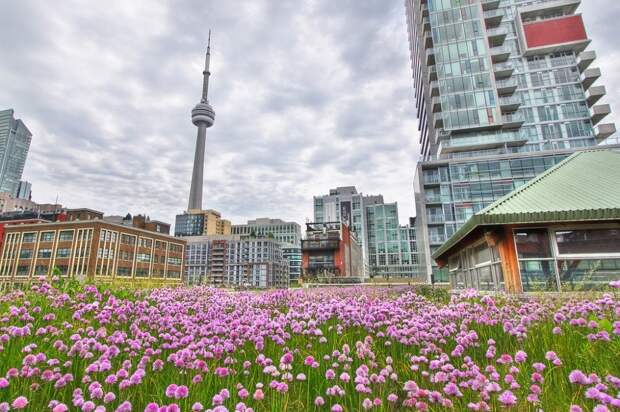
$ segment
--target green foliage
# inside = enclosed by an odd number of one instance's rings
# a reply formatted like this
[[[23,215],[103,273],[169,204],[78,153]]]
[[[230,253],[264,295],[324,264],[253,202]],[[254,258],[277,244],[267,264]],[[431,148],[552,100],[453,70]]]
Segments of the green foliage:
[[[450,302],[450,294],[448,290],[443,288],[436,287],[429,285],[420,285],[415,288],[415,292],[420,295],[435,303],[442,304],[446,304]]]

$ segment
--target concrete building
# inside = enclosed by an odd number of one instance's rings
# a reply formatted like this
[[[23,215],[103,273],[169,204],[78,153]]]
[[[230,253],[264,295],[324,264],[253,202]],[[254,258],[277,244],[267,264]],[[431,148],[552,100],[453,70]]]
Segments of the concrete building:
[[[518,293],[522,292],[599,290],[607,288],[610,282],[620,280],[620,168],[620,152],[599,150],[579,152],[474,215],[434,254],[440,266],[448,268],[452,287],[462,289],[467,288]]]
[[[185,276],[186,283],[190,285],[199,284],[220,287],[280,288],[287,288],[289,282],[288,263],[283,256],[281,244],[273,239],[263,238],[242,238],[238,235],[216,235],[212,236],[197,236],[187,237]]]
[[[372,205],[366,207],[368,253],[369,274],[371,278],[379,277],[388,278],[420,278],[418,255],[415,246],[415,230],[408,226],[399,226],[398,207],[396,202],[392,203]]]
[[[73,209],[66,209],[65,211],[67,216],[66,219],[68,221],[82,221],[99,220],[104,218],[104,213],[99,211],[87,208],[77,208]]]
[[[14,117],[14,110],[10,109],[0,111],[0,192],[5,192],[17,197],[18,187],[21,180],[30,145],[32,137],[32,134],[21,120]]]
[[[249,220],[246,224],[236,225],[232,225],[232,234],[236,235],[240,235],[242,239],[261,237],[271,238],[277,241],[282,245],[284,257],[289,263],[289,272],[291,281],[296,281],[299,277],[301,273],[301,228],[299,224],[294,222],[286,222],[280,219],[259,218],[254,220]]]
[[[362,249],[364,263],[363,267],[364,277],[368,277],[369,273],[368,262],[367,227],[366,215],[365,210],[366,206],[384,203],[382,195],[374,196],[365,196],[361,193],[358,193],[356,187],[352,186],[347,186],[329,190],[329,195],[318,196],[314,196],[314,223],[343,222],[354,232]]]
[[[195,210],[193,209],[180,215],[177,215],[175,221],[175,236],[201,236],[224,235],[230,235],[232,226],[230,221],[222,218],[219,212],[211,209],[205,210]]]
[[[417,112],[419,123],[422,162],[418,164],[414,183],[417,217],[417,238],[423,266],[429,281],[448,281],[447,270],[439,270],[430,256],[472,216],[490,204],[566,158],[573,152],[597,145],[615,133],[615,125],[601,123],[610,112],[610,106],[598,102],[606,94],[604,86],[594,84],[601,75],[599,69],[590,67],[597,55],[585,49],[590,44],[581,15],[576,13],[580,0],[474,0],[466,2],[405,0]]]
[[[362,248],[356,237],[356,233],[350,230],[346,223],[340,222],[322,222],[320,223],[306,223],[306,238],[302,240],[302,276],[304,280],[317,280],[321,282],[345,282],[360,283],[364,278],[363,272],[364,262]]]
[[[40,213],[49,213],[53,212],[60,213],[63,209],[61,204],[40,204],[28,199],[22,198],[17,198],[13,195],[7,192],[0,192],[0,214],[15,214],[31,212]]]
[[[100,219],[96,220],[77,220],[64,222],[8,225],[4,227],[4,241],[0,258],[0,283],[6,288],[29,282],[35,277],[52,275],[57,269],[61,277],[105,283],[124,283],[130,285],[179,285],[182,279],[185,240],[143,230],[107,223]]]

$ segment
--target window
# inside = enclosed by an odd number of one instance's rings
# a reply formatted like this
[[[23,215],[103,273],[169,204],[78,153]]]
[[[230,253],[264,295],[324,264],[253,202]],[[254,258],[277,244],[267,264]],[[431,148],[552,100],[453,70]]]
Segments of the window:
[[[37,265],[35,268],[35,276],[44,276],[48,274],[49,267],[46,265]]]
[[[23,238],[23,243],[31,243],[36,241],[36,233],[24,233]]]
[[[545,229],[530,229],[528,230],[521,230],[515,231],[514,237],[519,259],[551,258],[552,256],[547,230]]]
[[[620,229],[587,229],[585,230],[572,230],[556,231],[555,235],[559,254],[564,255],[589,254],[620,254]]]
[[[20,259],[26,259],[31,258],[33,254],[33,250],[31,249],[22,249],[20,252],[20,256],[19,254]]]
[[[29,275],[29,271],[30,267],[29,265],[19,265],[17,269],[16,276],[23,277],[25,277]]]
[[[137,255],[137,260],[138,262],[142,262],[149,263],[151,260],[151,254],[139,253]]]
[[[58,250],[57,248],[57,252],[56,256],[59,258],[68,258],[70,255],[71,249],[69,248],[59,248]]]
[[[41,235],[41,242],[49,242],[53,241],[54,237],[54,232],[43,232]]]
[[[39,250],[38,254],[38,258],[50,258],[52,254],[52,250],[48,248],[43,248]]]
[[[120,276],[127,277],[131,276],[131,268],[125,267],[118,267],[117,270],[117,275]]]
[[[59,235],[59,241],[71,241],[73,238],[73,231],[68,230],[66,231],[61,231]]]

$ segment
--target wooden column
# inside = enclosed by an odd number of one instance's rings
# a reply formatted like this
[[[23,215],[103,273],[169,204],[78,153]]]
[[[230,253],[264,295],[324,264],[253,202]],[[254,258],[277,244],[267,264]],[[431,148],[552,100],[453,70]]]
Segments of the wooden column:
[[[504,226],[501,230],[501,239],[498,243],[498,249],[501,261],[501,265],[505,283],[506,291],[510,293],[523,293],[517,254],[513,236],[513,231],[511,226]]]

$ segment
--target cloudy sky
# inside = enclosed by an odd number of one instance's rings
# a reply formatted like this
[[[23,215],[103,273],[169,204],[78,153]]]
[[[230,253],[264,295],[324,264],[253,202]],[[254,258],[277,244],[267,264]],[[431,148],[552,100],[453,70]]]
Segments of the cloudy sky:
[[[196,130],[190,120],[190,110],[200,100],[202,68],[208,29],[213,28],[211,102],[216,112],[216,122],[207,135],[204,206],[217,209],[236,223],[264,215],[302,222],[312,215],[312,197],[340,185],[355,185],[366,194],[383,194],[387,201],[399,201],[401,221],[414,214],[412,182],[418,148],[403,0],[214,1],[208,0],[141,1],[111,0],[103,2],[64,1],[3,0],[0,25],[0,108],[13,108],[35,134],[23,178],[32,182],[35,202],[53,202],[57,194],[61,203],[70,207],[90,207],[110,214],[147,213],[153,218],[170,221],[187,206]],[[596,50],[608,93],[607,102],[618,108],[620,89],[619,8],[616,0],[586,0],[581,8]]]

